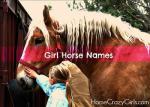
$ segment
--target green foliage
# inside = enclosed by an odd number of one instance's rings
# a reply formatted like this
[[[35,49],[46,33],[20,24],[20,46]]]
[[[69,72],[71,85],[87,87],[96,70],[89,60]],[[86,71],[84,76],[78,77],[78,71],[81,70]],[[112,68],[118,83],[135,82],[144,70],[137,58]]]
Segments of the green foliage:
[[[150,1],[148,0],[141,1],[139,0],[83,0],[85,5],[85,9],[89,11],[99,11],[111,14],[114,16],[121,16],[122,20],[129,22],[131,25],[140,29],[145,30],[145,31],[150,30],[149,26],[147,25],[150,25],[150,20],[149,22],[150,16]],[[75,0],[74,0],[73,5],[75,5],[79,8],[80,7]],[[146,14],[142,13],[141,9],[143,9]]]
[[[52,8],[52,6],[50,5],[48,5],[48,9],[51,10]]]

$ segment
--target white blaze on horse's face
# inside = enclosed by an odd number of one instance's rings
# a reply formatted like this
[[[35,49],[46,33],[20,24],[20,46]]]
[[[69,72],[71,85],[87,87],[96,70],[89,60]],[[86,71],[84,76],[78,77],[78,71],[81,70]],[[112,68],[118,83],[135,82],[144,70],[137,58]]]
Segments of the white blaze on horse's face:
[[[33,86],[34,80],[30,78],[27,76],[26,75],[25,71],[24,71],[26,66],[27,67],[28,67],[32,69],[33,68],[38,68],[45,62],[42,62],[43,58],[43,55],[47,48],[46,48],[47,46],[45,42],[45,39],[41,30],[37,27],[32,31],[32,35],[29,35],[27,39],[27,42],[26,42],[24,50],[20,60],[21,60],[18,66],[17,71],[17,79],[19,83],[20,83],[22,87],[27,88],[31,88]]]
[[[42,20],[41,20],[37,22],[33,21],[30,25],[27,37],[27,39],[22,56],[21,57],[19,65],[17,71],[17,79],[20,84],[22,84],[23,87],[28,87],[26,88],[33,86],[33,79],[30,78],[26,76],[26,74],[24,71],[26,66],[38,72],[39,70],[41,74],[41,69],[45,69],[49,67],[48,65],[52,66],[53,65],[57,62],[57,60],[56,58],[52,58],[46,59],[43,55],[47,52],[51,52],[56,53],[57,49],[56,50],[57,46],[56,35],[58,35],[64,31],[63,27],[60,27],[57,21],[53,21],[49,14],[49,11],[47,7],[45,7],[43,11],[43,17],[44,21]],[[47,73],[43,73],[45,74],[49,74],[48,73],[48,69],[47,71],[45,70]],[[43,72],[42,70],[42,74]]]

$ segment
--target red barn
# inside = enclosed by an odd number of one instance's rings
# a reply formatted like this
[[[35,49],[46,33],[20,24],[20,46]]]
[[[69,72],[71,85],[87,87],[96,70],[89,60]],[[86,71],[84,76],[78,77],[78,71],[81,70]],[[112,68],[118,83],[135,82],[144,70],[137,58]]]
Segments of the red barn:
[[[13,79],[15,79],[16,73],[16,69],[20,56],[21,56],[25,41],[24,40],[25,37],[28,29],[28,27],[32,19],[18,0],[1,0],[0,3],[0,107],[13,107],[13,103],[7,86],[9,81]]]

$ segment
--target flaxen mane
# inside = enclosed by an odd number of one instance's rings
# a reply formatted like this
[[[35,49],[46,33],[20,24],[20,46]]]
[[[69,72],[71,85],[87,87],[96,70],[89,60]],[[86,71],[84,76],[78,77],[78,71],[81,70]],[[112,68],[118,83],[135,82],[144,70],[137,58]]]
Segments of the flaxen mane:
[[[87,12],[83,11],[79,12],[73,12],[68,12],[65,16],[64,12],[62,16],[59,12],[58,14],[60,14],[56,16],[56,11],[55,14],[54,19],[61,23],[65,28],[65,34],[67,34],[67,46],[70,47],[75,48],[70,50],[69,49],[70,53],[73,49],[76,53],[80,38],[81,46],[79,47],[83,48],[83,46],[87,45],[87,49],[91,50],[90,49],[92,42],[95,42],[96,46],[101,43],[97,42],[100,41],[104,38],[102,37],[108,35],[106,36],[110,37],[114,34],[116,38],[119,38],[119,36],[128,42],[134,43],[134,40],[137,39],[145,44],[145,45],[149,52],[150,39],[150,35],[147,33],[141,31],[136,28],[133,27],[129,24],[121,20],[121,19],[119,16],[118,18],[105,13],[97,12]],[[46,43],[49,44],[49,35],[47,31],[46,30],[46,26],[45,26],[43,21],[41,19],[40,23],[31,23],[31,25],[30,29],[32,29],[36,26],[40,28],[44,34],[45,40],[47,40]],[[92,41],[92,38],[96,38],[96,41]],[[29,30],[30,33],[33,30]],[[50,15],[52,15],[51,13],[50,11]],[[63,15],[63,19],[62,17]]]
[[[95,42],[96,46],[100,43],[97,42],[100,40],[102,40],[103,36],[106,36],[110,37],[114,34],[116,38],[120,38],[117,36],[120,35],[125,41],[133,43],[135,39],[137,39],[142,42],[144,43],[148,50],[149,51],[150,40],[150,36],[148,33],[142,32],[139,30],[133,27],[129,24],[123,21],[122,21],[120,17],[117,18],[108,14],[103,13],[99,12],[79,12],[77,13],[73,13],[72,17],[73,17],[71,21],[67,23],[66,22],[67,40],[67,45],[71,46],[72,47],[78,47],[79,38],[81,38],[82,43],[81,47],[83,47],[86,40],[87,42],[87,48],[90,49],[92,42]],[[92,41],[92,38],[96,38],[97,41]]]

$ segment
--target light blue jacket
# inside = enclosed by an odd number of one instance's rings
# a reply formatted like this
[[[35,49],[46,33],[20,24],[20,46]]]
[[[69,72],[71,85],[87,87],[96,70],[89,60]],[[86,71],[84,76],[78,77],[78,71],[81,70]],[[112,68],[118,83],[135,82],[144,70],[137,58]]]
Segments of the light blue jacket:
[[[66,85],[63,83],[58,83],[51,85],[49,82],[49,78],[43,75],[39,75],[36,79],[37,84],[41,87],[46,94],[48,97],[49,95],[48,101],[46,107],[68,107],[68,101],[66,97]]]

